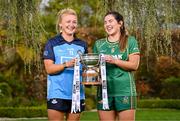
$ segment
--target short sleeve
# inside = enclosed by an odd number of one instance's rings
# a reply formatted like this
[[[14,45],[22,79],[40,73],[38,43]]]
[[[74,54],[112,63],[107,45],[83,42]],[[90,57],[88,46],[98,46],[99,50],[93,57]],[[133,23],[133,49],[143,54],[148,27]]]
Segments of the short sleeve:
[[[140,52],[137,41],[135,38],[135,37],[132,36],[128,38],[129,54],[137,53],[141,53]]]
[[[50,42],[49,40],[45,46],[45,48],[43,54],[43,59],[50,59],[54,61],[55,61],[54,53],[52,45]]]

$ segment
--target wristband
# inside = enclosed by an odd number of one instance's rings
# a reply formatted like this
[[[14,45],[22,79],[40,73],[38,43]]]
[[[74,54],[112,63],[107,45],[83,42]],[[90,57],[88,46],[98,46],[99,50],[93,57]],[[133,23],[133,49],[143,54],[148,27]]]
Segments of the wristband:
[[[67,68],[66,63],[67,62],[63,62],[64,69],[65,68]]]

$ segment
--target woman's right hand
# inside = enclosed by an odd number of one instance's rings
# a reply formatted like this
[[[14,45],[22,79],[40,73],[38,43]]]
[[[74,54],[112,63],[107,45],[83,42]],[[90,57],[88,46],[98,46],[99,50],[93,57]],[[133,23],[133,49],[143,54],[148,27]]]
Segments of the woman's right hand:
[[[65,62],[66,66],[66,67],[70,67],[74,66],[75,62],[75,59],[74,58],[70,60]]]
[[[107,63],[115,64],[116,60],[117,59],[112,58],[114,57],[110,55],[105,55],[105,59]]]

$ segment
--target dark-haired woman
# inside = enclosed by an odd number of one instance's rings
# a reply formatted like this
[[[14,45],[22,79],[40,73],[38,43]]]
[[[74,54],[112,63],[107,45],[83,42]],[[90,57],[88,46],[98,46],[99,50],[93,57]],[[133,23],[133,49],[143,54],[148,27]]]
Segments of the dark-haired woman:
[[[104,18],[104,27],[107,34],[107,37],[96,41],[93,50],[94,53],[104,54],[105,56],[106,66],[107,88],[108,101],[109,109],[103,109],[102,90],[100,86],[98,89],[98,95],[97,93],[98,101],[97,106],[99,117],[101,121],[114,121],[117,119],[120,121],[133,121],[135,120],[136,98],[136,93],[135,82],[133,74],[133,71],[137,70],[139,65],[140,57],[140,52],[138,47],[137,40],[132,36],[128,36],[124,25],[124,20],[122,15],[117,12],[113,11],[107,13]]]

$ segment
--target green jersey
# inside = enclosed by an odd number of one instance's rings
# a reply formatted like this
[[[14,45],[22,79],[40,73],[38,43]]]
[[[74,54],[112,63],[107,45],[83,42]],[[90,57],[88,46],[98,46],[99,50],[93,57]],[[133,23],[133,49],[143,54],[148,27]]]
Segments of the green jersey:
[[[123,70],[123,69],[113,64],[106,63],[107,84],[107,86],[108,96],[136,96],[136,89],[135,85],[134,76],[132,71]],[[101,39],[96,41],[94,46],[93,51],[95,53],[110,55],[112,55],[114,58],[119,59],[126,61],[128,60],[128,55],[134,53],[139,53],[139,49],[138,46],[137,41],[133,36],[129,36],[128,39],[127,48],[122,52],[120,51],[119,42],[110,42],[105,38]],[[101,94],[101,90],[99,93]]]

